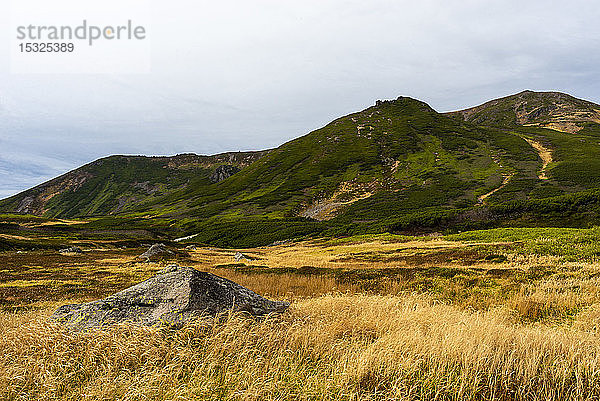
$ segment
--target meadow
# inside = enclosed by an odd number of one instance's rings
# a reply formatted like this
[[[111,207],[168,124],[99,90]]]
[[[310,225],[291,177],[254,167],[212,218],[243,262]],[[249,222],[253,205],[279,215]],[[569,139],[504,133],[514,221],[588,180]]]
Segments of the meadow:
[[[201,246],[160,262],[144,263],[134,258],[146,249],[139,246],[124,248],[121,243],[79,241],[83,254],[62,254],[53,249],[14,248],[0,252],[0,399],[13,400],[422,400],[584,400],[600,398],[600,260],[600,229],[513,228],[464,232],[451,235],[407,236],[386,234],[308,240],[240,250],[251,260],[234,261],[235,250]],[[99,299],[149,277],[169,263],[174,262],[229,278],[267,297],[293,302],[287,313],[259,320],[233,313],[214,320],[198,321],[179,330],[122,325],[83,332],[70,332],[49,320],[49,315],[61,304]],[[34,239],[20,238],[21,244]]]

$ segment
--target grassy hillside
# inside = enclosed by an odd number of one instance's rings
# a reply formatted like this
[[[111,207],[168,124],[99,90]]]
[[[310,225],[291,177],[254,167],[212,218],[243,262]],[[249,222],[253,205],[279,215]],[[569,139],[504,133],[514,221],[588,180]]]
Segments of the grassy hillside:
[[[525,92],[460,112],[440,114],[423,102],[403,97],[390,101],[380,101],[365,110],[342,117],[321,128],[267,152],[232,153],[214,156],[182,155],[171,157],[114,156],[96,161],[0,203],[0,213],[25,213],[54,218],[85,218],[89,221],[77,228],[92,233],[126,230],[135,238],[155,237],[166,238],[196,234],[199,241],[227,246],[266,244],[284,239],[318,235],[344,235],[364,233],[471,229],[514,225],[555,226],[587,226],[598,220],[598,197],[594,189],[600,187],[600,127],[593,120],[597,105],[562,94]],[[547,128],[558,122],[582,126],[575,134]]]
[[[171,157],[111,156],[95,161],[38,186],[0,202],[0,210],[11,212],[31,214],[50,217],[72,217],[116,214],[125,212],[141,202],[159,198],[172,191],[189,186],[212,185],[211,176],[219,166],[225,165],[242,168],[263,156],[267,151],[261,152],[246,152],[228,153],[212,156],[202,156],[187,154]]]
[[[572,133],[582,130],[597,131],[600,123],[600,106],[591,102],[575,98],[567,94],[556,92],[544,92],[524,91],[517,94],[498,99],[492,100],[476,107],[454,112],[447,114],[478,125],[508,128],[520,126],[532,126]]]
[[[514,174],[520,177],[534,179],[539,162],[536,152],[519,136],[496,129],[479,128],[439,114],[424,103],[408,98],[400,98],[394,101],[385,101],[367,109],[341,118],[314,132],[285,144],[226,180],[212,185],[190,185],[152,201],[139,205],[136,211],[154,215],[205,218],[217,216],[221,219],[252,215],[260,215],[275,218],[303,216],[323,221],[344,213],[352,213],[364,219],[378,218],[381,210],[387,215],[430,206],[474,205],[478,196],[495,188],[502,182],[503,174]]]
[[[363,111],[343,117],[312,133],[282,145],[261,158],[248,156],[249,162],[239,172],[221,182],[210,182],[209,177],[216,164],[226,162],[190,155],[173,158],[114,157],[102,159],[0,203],[0,211],[22,212],[62,218],[131,213],[198,218],[257,215],[274,217],[303,216],[324,220],[338,215],[348,209],[353,213],[382,208],[394,213],[429,206],[449,206],[475,204],[477,196],[499,185],[504,174],[515,174],[526,179],[534,177],[538,162],[535,151],[521,138],[501,130],[480,128],[439,114],[424,103],[408,98],[400,98],[394,101],[384,101]]]
[[[124,324],[79,332],[69,331],[47,319],[58,306],[100,299],[152,276],[171,261],[145,263],[134,258],[145,249],[98,248],[88,244],[80,255],[67,255],[52,251],[4,252],[0,283],[0,400],[108,400],[117,399],[148,400],[183,399],[214,400],[492,400],[594,400],[600,397],[600,339],[598,332],[600,296],[599,229],[496,229],[435,238],[382,235],[300,242],[265,248],[239,249],[255,260],[233,263],[235,250],[201,247],[190,251],[185,264],[233,280],[269,298],[291,301],[291,308],[282,315],[257,320],[236,312],[213,319],[195,321],[178,330]]]
[[[524,91],[518,94],[494,100],[472,108],[446,114],[460,121],[467,121],[484,127],[497,127],[535,142],[548,152],[549,162],[542,180],[514,179],[494,195],[491,201],[498,203],[527,198],[541,198],[580,191],[600,187],[600,105],[561,93]]]

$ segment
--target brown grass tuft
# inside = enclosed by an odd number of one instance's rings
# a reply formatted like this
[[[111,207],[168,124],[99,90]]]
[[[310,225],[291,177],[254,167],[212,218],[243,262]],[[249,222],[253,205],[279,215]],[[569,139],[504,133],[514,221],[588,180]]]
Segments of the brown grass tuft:
[[[47,313],[0,314],[0,398],[4,400],[36,399],[43,400],[116,399],[139,400],[189,399],[276,400],[287,399],[371,400],[375,399],[482,400],[496,399],[537,400],[580,400],[600,398],[600,337],[584,324],[574,328],[520,324],[506,308],[472,313],[450,305],[433,302],[422,296],[399,297],[389,296],[325,296],[299,301],[284,316],[258,321],[233,314],[223,322],[198,322],[178,331],[122,326],[81,333],[66,332],[46,321]]]

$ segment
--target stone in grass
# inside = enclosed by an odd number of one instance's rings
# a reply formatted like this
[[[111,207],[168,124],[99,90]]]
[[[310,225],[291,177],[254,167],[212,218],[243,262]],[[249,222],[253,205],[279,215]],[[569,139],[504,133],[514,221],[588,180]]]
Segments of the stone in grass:
[[[243,261],[241,260],[251,261],[255,260],[255,259],[238,251],[234,255],[234,260],[237,262]]]
[[[161,243],[157,244],[153,244],[147,251],[136,258],[143,259],[148,262],[150,261],[154,261],[166,258],[166,257],[173,256],[174,252],[167,248],[167,246]]]
[[[289,306],[289,302],[271,301],[236,283],[212,274],[198,271],[192,268],[171,265],[153,277],[104,299],[82,304],[64,305],[57,309],[53,315],[56,320],[68,328],[78,330],[127,322],[143,325],[159,325],[163,324],[179,327],[190,320],[200,317],[212,316],[229,311],[243,311],[255,316],[260,316],[284,312]]]
[[[75,253],[80,254],[83,252],[79,247],[71,246],[73,247],[66,248],[59,250],[59,253]]]

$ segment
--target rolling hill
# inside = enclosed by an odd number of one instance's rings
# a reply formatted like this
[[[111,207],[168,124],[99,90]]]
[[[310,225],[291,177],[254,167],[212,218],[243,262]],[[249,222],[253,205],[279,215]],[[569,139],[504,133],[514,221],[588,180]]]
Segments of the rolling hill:
[[[117,156],[102,159],[2,202],[0,208],[8,212],[23,212],[54,217],[66,218],[116,214],[142,214],[204,218],[235,215],[268,215],[278,217],[302,216],[325,220],[346,212],[361,218],[378,218],[378,211],[398,212],[430,206],[473,205],[477,198],[499,186],[508,174],[535,181],[539,163],[536,151],[521,137],[499,129],[479,127],[439,114],[424,103],[410,98],[399,98],[393,101],[381,101],[366,110],[343,117],[309,134],[289,142],[267,153],[243,154],[238,157],[247,162],[240,171],[219,182],[210,182],[211,170],[229,156],[200,157],[193,155],[183,155],[170,158],[152,158]]]
[[[505,128],[509,128],[521,126],[546,128],[567,133],[576,133],[583,130],[584,133],[597,132],[600,122],[600,106],[591,102],[575,98],[567,94],[556,92],[536,92],[527,90],[517,94],[490,101],[475,107],[446,114],[453,116],[458,116],[466,121],[485,126],[493,126]]]
[[[365,226],[384,231],[418,222],[418,226],[438,226],[441,218],[449,225],[479,220],[508,222],[523,219],[524,209],[530,216],[541,204],[565,205],[592,197],[595,206],[595,194],[576,195],[600,187],[600,106],[559,93],[526,91],[469,109],[450,113],[438,113],[425,103],[406,97],[382,101],[364,110],[337,119],[324,127],[268,151],[202,156],[190,154],[167,157],[114,156],[98,160],[41,185],[0,202],[0,212],[29,214],[58,218],[111,217],[129,223],[150,218],[182,233],[212,231],[215,239],[225,232],[243,237],[247,230],[270,232],[284,222],[288,237],[297,232],[323,232],[335,227],[353,231]]]
[[[102,158],[0,202],[0,207],[5,211],[51,217],[102,215],[116,214],[126,210],[138,202],[145,201],[160,197],[177,189],[193,186],[209,185],[222,180],[265,155],[268,151],[259,152],[233,152],[210,156],[200,156],[193,154],[184,154],[171,157],[113,156]]]
[[[600,105],[573,97],[564,93],[524,91],[518,94],[487,102],[477,107],[446,114],[451,117],[486,127],[496,127],[509,131],[526,138],[547,161],[544,173],[545,181],[543,186],[531,189],[529,197],[542,197],[579,191],[600,186]],[[501,198],[498,193],[496,201],[507,201],[509,197]]]

